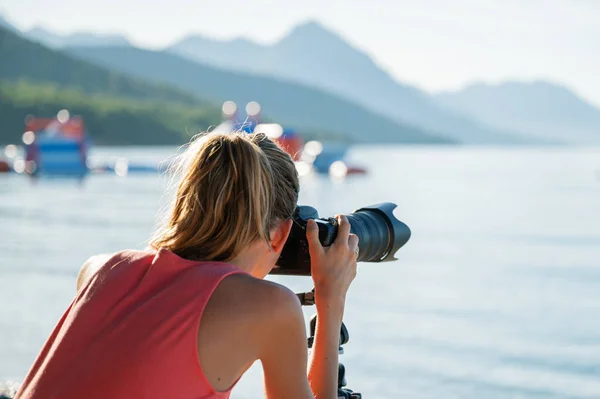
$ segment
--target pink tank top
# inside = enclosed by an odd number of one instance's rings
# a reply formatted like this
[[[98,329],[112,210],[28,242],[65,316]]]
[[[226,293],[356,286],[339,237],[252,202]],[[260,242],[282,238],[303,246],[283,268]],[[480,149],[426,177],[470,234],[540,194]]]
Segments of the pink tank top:
[[[212,293],[222,279],[229,275],[244,272],[231,264],[216,262],[195,262],[182,259],[170,251],[160,250],[156,252],[146,251],[125,251],[117,253],[94,275],[75,298],[58,323],[23,382],[16,399],[102,399],[169,398],[180,399],[229,398],[230,391],[216,393],[206,378],[197,358],[197,333],[201,315]]]

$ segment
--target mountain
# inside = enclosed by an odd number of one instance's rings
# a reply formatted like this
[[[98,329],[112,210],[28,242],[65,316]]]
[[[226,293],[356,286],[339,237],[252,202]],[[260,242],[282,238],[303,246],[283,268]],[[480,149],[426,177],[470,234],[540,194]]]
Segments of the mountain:
[[[530,141],[517,133],[501,131],[481,124],[464,116],[440,107],[429,95],[413,87],[399,83],[374,63],[370,58],[318,23],[310,22],[298,26],[276,44],[264,46],[245,40],[219,41],[197,36],[189,36],[169,47],[166,51],[218,67],[236,71],[244,71],[271,76],[308,85],[328,91],[402,123],[406,123],[448,135],[459,141],[467,143],[520,143]]]
[[[192,35],[183,39],[175,46],[167,50],[172,52],[200,62],[206,64],[229,70],[236,70],[260,72],[253,64],[255,60],[266,54],[267,48],[248,40],[241,38],[234,39],[230,41],[218,41],[196,35]]]
[[[459,112],[484,123],[508,129],[521,131],[531,136],[549,140],[554,140],[572,144],[600,144],[600,110],[589,103],[565,87],[545,81],[523,82],[512,81],[496,85],[474,84],[459,91],[442,93],[436,96],[438,103],[454,111]]]
[[[271,78],[221,70],[203,65],[171,53],[122,47],[108,48],[88,48],[74,47],[68,49],[68,53],[94,63],[134,76],[174,86],[211,99],[216,102],[231,100],[239,104],[245,104],[250,101],[258,101],[267,115],[277,122],[294,127],[300,130],[329,131],[356,142],[447,143],[453,141],[443,137],[429,133],[419,128],[395,122],[375,113],[368,111],[348,100],[343,99],[324,91],[294,83],[281,81]]]
[[[58,49],[69,46],[132,46],[127,38],[122,35],[114,34],[98,34],[86,32],[81,32],[65,35],[56,34],[42,27],[38,26],[28,31],[24,32],[24,35],[34,41],[36,41],[51,48]]]
[[[102,93],[140,99],[164,100],[164,101],[198,105],[199,101],[197,97],[183,91],[169,87],[141,81],[69,56],[62,52],[53,50],[0,27],[0,79],[12,81],[23,79],[33,82],[49,82],[65,86],[75,86],[86,93]],[[204,105],[209,106],[205,101]]]
[[[4,16],[0,14],[0,28],[3,28],[7,30],[15,33],[18,32],[18,29],[11,24]]]

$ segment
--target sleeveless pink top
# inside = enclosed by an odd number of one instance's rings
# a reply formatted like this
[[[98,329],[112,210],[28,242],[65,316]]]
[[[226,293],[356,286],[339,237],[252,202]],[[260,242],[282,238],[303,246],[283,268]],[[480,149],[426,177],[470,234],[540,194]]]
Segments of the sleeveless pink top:
[[[228,398],[231,391],[216,393],[206,378],[199,363],[197,353],[197,331],[203,311],[212,293],[222,279],[229,275],[244,272],[231,264],[216,262],[196,262],[185,260],[166,250],[156,251],[125,251],[115,254],[89,281],[75,298],[55,328],[23,382],[16,399],[109,399],[162,398],[185,399]]]

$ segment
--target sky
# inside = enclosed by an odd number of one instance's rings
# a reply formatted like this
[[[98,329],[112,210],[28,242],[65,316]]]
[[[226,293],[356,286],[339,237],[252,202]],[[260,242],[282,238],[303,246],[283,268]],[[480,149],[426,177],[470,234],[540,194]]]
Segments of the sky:
[[[200,34],[216,38],[228,39],[242,36],[264,44],[273,43],[285,36],[296,24],[315,20],[337,33],[354,46],[367,53],[397,80],[431,92],[455,90],[475,82],[497,83],[507,80],[529,81],[543,79],[564,85],[600,108],[600,0],[306,0],[302,1],[264,0],[88,0],[0,0],[0,14],[22,30],[39,25],[59,33],[90,31],[102,33],[122,33],[138,46],[153,48],[164,47],[189,34]]]

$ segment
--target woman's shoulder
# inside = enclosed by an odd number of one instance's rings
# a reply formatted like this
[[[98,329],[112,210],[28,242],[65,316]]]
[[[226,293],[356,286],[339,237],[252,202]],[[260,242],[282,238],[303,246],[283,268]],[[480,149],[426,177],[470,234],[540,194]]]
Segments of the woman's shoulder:
[[[262,360],[264,356],[278,350],[283,337],[305,335],[304,321],[298,297],[287,288],[274,282],[258,279],[246,273],[236,273],[226,277],[220,282],[203,310],[197,333],[197,349],[200,362],[203,366],[207,377],[212,384],[218,384],[218,379],[228,375],[223,386],[228,386],[239,377],[241,373],[257,360]]]
[[[282,336],[305,334],[303,314],[298,297],[288,288],[275,282],[258,279],[246,273],[231,274],[223,279],[211,296],[204,310],[198,333],[198,343],[208,342],[210,337],[219,336],[226,348],[230,347],[232,342],[246,342],[245,350],[253,352],[249,356],[252,361],[256,360],[267,346],[271,346]]]
[[[302,311],[298,297],[288,288],[280,284],[271,281],[259,279],[245,273],[236,273],[228,276],[222,280],[211,296],[207,306],[209,313],[216,314],[236,321],[237,326],[244,326],[249,330],[255,330],[263,335],[269,330],[274,331],[281,331],[291,327],[298,320],[303,320]]]
[[[213,295],[218,299],[222,295],[230,300],[238,302],[241,307],[251,307],[257,310],[262,310],[272,311],[278,309],[282,309],[286,311],[300,308],[300,303],[298,297],[288,288],[275,282],[256,278],[246,273],[235,273],[225,278],[216,289]]]
[[[124,250],[114,253],[105,253],[93,255],[86,260],[81,267],[78,273],[77,282],[77,291],[79,291],[82,287],[86,285],[90,278],[106,265],[111,265],[128,260],[133,261],[141,259],[153,255],[151,251],[133,250]]]

